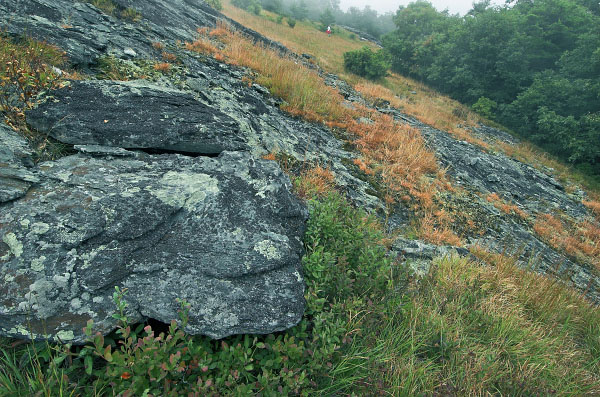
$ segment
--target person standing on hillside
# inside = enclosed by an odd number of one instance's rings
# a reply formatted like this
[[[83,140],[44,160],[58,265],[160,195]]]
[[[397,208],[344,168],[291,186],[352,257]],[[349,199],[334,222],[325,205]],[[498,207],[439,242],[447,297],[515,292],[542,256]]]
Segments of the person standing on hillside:
[[[328,36],[330,36],[332,32],[331,33],[331,28],[332,27],[328,26],[326,32]]]

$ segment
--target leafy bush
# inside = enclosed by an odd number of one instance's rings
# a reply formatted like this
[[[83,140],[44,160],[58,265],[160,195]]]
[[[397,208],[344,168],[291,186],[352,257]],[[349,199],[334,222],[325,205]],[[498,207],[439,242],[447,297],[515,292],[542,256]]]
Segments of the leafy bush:
[[[257,0],[232,0],[232,4],[237,7],[240,8],[244,9],[257,15],[259,15],[262,9],[262,7],[259,1]]]
[[[287,20],[287,24],[292,28],[294,28],[297,22],[296,21],[294,18],[289,17]]]
[[[390,65],[387,60],[385,54],[381,51],[374,52],[366,46],[361,49],[344,53],[344,65],[346,70],[363,77],[374,80],[384,77],[386,75]]]
[[[494,112],[497,107],[497,102],[483,96],[482,95],[471,107],[475,112],[486,118],[491,120],[494,116]]]
[[[221,11],[223,8],[221,1],[222,0],[205,0],[208,5],[217,10]]]

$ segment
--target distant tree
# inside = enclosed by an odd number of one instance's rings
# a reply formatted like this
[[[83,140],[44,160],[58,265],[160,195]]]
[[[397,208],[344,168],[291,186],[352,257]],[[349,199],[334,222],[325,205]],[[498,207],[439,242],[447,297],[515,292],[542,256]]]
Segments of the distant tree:
[[[205,0],[208,5],[215,9],[220,11],[223,7],[222,6],[221,0]]]
[[[381,51],[374,52],[366,46],[361,49],[344,53],[344,65],[347,70],[358,75],[372,80],[376,80],[385,76],[390,66],[386,59],[384,52],[380,50]]]
[[[261,0],[261,6],[266,10],[280,14],[282,13],[283,9],[281,0]]]
[[[290,8],[290,12],[293,17],[298,20],[303,20],[307,18],[309,11],[306,2],[302,0],[298,3],[299,2],[294,2]]]
[[[321,30],[324,31],[328,28],[326,27],[333,25],[335,22],[335,18],[331,9],[330,8],[326,8],[319,18],[319,22],[321,23]]]

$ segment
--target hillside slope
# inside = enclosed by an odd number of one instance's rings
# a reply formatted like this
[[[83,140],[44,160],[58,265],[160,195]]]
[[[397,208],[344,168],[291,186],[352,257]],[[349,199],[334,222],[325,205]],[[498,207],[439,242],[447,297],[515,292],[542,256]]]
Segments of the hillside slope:
[[[3,93],[21,109],[4,108],[10,126],[0,125],[0,270],[0,332],[3,336],[80,344],[90,340],[91,331],[108,335],[127,317],[129,322],[178,320],[182,298],[191,306],[183,323],[186,333],[220,338],[235,335],[263,334],[272,335],[300,324],[282,338],[290,351],[302,347],[297,367],[312,365],[324,374],[333,366],[342,373],[351,360],[332,363],[343,345],[354,348],[352,332],[353,310],[377,313],[372,302],[395,325],[393,313],[405,300],[404,272],[433,276],[423,300],[451,288],[435,275],[457,266],[463,272],[454,281],[466,291],[473,281],[491,279],[488,269],[505,269],[501,258],[513,256],[517,266],[561,280],[577,294],[526,272],[509,275],[553,290],[558,303],[569,302],[569,310],[592,313],[577,323],[577,330],[595,330],[596,313],[587,302],[600,303],[600,228],[593,212],[599,206],[584,191],[558,181],[549,169],[538,169],[506,154],[519,143],[505,132],[470,121],[468,114],[445,131],[436,123],[408,113],[412,92],[380,96],[363,94],[365,83],[350,77],[356,88],[320,65],[320,53],[311,51],[312,59],[296,55],[282,45],[231,20],[199,1],[112,0],[112,10],[70,0],[33,0],[24,4],[0,4],[3,46],[18,45],[24,33],[65,50],[66,62],[48,69],[57,79],[32,99],[21,101],[10,86]],[[330,190],[339,191],[352,205],[377,216],[387,234],[380,236],[378,222],[337,201],[307,205],[298,195],[310,198]],[[593,368],[583,365],[571,383],[592,391],[597,383]],[[114,286],[128,290],[126,309],[114,312]],[[263,371],[245,360],[248,393]],[[499,290],[492,300],[507,295],[509,287],[491,281],[480,293]],[[317,389],[315,380],[295,372],[297,384]],[[319,338],[331,343],[316,353],[306,346]],[[320,244],[326,243],[341,250],[329,258]],[[329,46],[356,45],[349,39],[335,38]],[[478,393],[494,387],[480,384],[461,393]],[[233,367],[222,383],[240,381]],[[425,384],[420,390],[443,392],[442,385]],[[378,386],[383,390],[401,379],[395,375]],[[350,385],[364,391],[370,386],[355,378]],[[556,375],[540,392],[551,390],[560,377]],[[252,355],[266,343],[254,338]],[[348,324],[331,314],[339,307]],[[285,382],[288,367],[284,367],[276,381]],[[61,153],[46,153],[53,145],[63,148]],[[359,268],[337,271],[356,262]],[[238,352],[224,342],[223,351]],[[220,369],[207,364],[205,372]]]

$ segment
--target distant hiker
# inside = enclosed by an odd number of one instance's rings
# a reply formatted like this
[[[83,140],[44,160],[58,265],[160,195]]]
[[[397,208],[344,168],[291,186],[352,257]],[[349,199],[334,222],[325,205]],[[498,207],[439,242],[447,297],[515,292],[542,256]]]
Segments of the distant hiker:
[[[332,27],[328,26],[326,32],[328,36],[330,36],[332,32],[331,33],[331,28]]]

